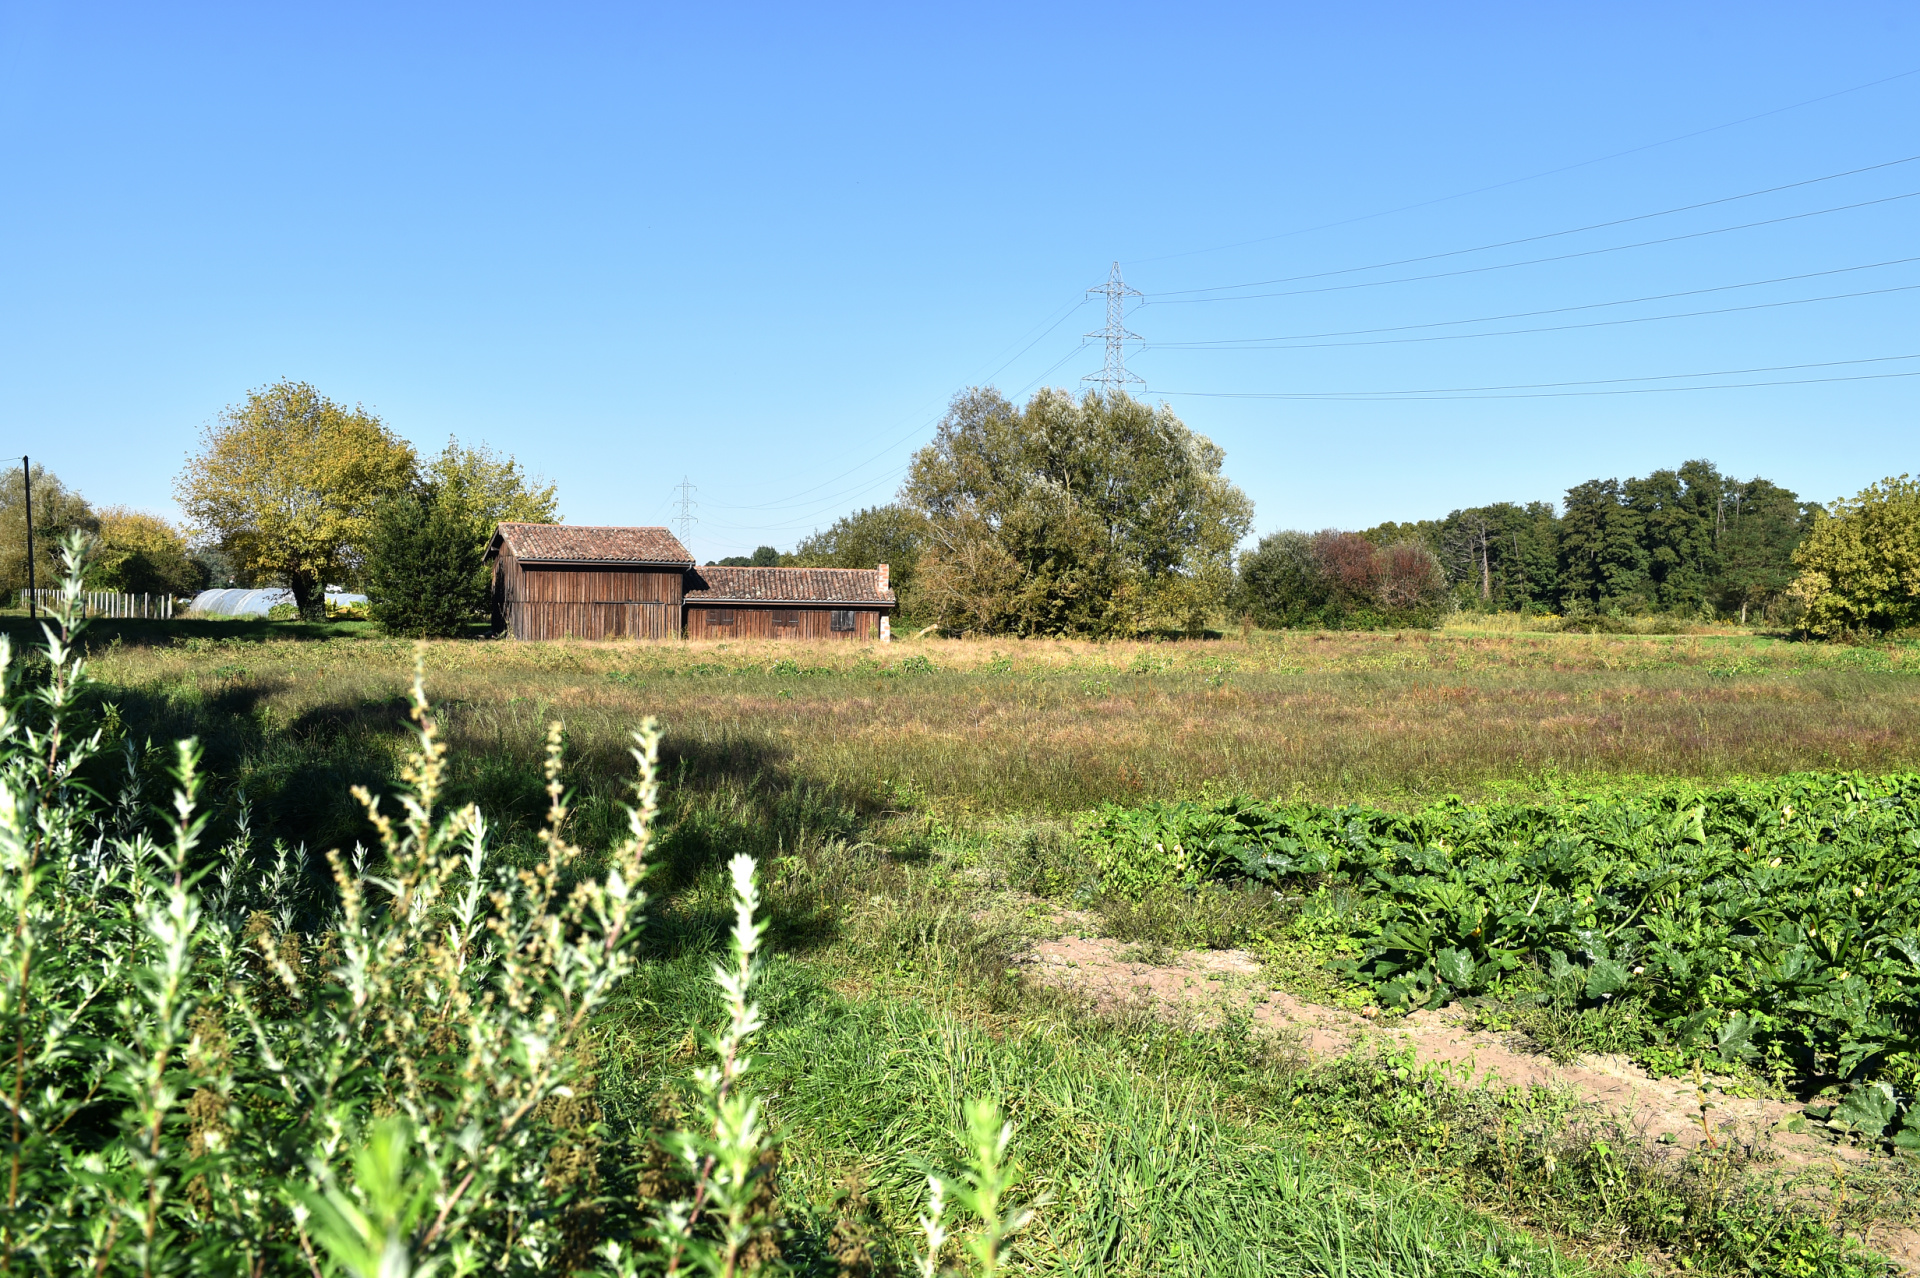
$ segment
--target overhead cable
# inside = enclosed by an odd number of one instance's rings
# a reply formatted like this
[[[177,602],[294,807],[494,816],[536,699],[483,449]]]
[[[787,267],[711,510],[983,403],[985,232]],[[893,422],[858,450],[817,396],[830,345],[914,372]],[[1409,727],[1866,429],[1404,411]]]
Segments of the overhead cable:
[[[1213,352],[1302,350],[1469,340],[1483,338],[1570,331],[1781,308],[1806,304],[1891,294],[1920,289],[1920,283],[1838,294],[1675,313],[1471,333],[1435,334],[1415,337],[1381,338],[1357,341],[1301,342],[1279,345],[1244,345],[1221,347],[1208,345],[1152,344],[1147,349],[1187,349]]]
[[[1714,286],[1662,294],[1505,314],[1374,328],[1252,338],[1162,342],[1153,344],[1160,349],[1234,348],[1258,343],[1306,341],[1319,338],[1357,336],[1484,323],[1628,305],[1758,287],[1920,262],[1917,256],[1761,280]]]
[[[1920,161],[1920,154],[1873,165],[1740,194],[1612,220],[1476,246],[1392,260],[1373,264],[1257,281],[1145,294],[1150,298],[1168,299],[1331,277],[1442,259],[1569,236],[1697,210]]]
[[[1623,244],[1523,260],[1420,275],[1256,294],[1243,294],[1226,297],[1165,297],[1142,305],[1177,305],[1251,300],[1353,290],[1463,276],[1577,259],[1697,239],[1895,202],[1920,196],[1920,191],[1911,191],[1874,199],[1744,223]],[[1301,276],[1294,279],[1319,278],[1315,276]]]
[[[1738,119],[1566,165],[1468,190],[1396,207],[1269,235],[1209,247],[1129,260],[1129,264],[1142,264],[1234,249],[1363,222],[1490,192],[1644,152],[1756,121],[1911,77],[1920,73],[1920,67]]]
[[[1192,397],[1327,401],[1360,403],[1411,400],[1551,397],[1626,394],[1810,384],[1920,376],[1920,370],[1898,372],[1740,383],[1712,383],[1695,386],[1623,386],[1627,383],[1686,380],[1920,360],[1920,353],[1834,361],[1568,382],[1378,391],[1298,392],[1229,392],[1157,390],[1156,394]],[[1593,387],[1617,387],[1609,390],[1583,389]]]

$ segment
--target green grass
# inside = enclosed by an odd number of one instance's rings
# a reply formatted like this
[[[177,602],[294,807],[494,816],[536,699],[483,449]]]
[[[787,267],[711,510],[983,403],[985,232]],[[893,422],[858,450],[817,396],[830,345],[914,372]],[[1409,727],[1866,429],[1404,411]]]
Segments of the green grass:
[[[665,719],[670,781],[645,979],[605,1030],[601,1098],[630,1176],[647,1174],[646,1138],[692,1061],[690,1033],[712,1017],[705,964],[728,922],[717,868],[735,851],[758,856],[769,880],[775,959],[759,1073],[786,1140],[778,1183],[802,1270],[826,1274],[863,1246],[891,1273],[910,1249],[927,1166],[955,1158],[961,1097],[992,1094],[1016,1121],[1030,1188],[1053,1195],[1019,1253],[1026,1273],[1575,1273],[1687,1267],[1694,1272],[1875,1273],[1804,1211],[1781,1212],[1745,1162],[1663,1167],[1548,1097],[1476,1095],[1386,1061],[1313,1068],[1241,1027],[1175,1029],[1152,1021],[1099,1018],[1017,980],[1008,962],[1059,908],[1089,909],[1109,934],[1155,946],[1254,945],[1304,981],[1325,981],[1326,938],[1298,937],[1270,901],[1230,891],[1124,900],[1100,894],[1065,819],[1102,801],[1244,792],[1408,807],[1445,792],[1552,799],[1570,786],[1636,791],[1648,778],[1719,779],[1816,767],[1920,767],[1920,661],[1911,647],[1841,649],[1743,636],[1338,635],[1172,644],[902,643],[891,647],[442,643],[427,646],[429,686],[454,749],[454,795],[483,804],[506,856],[525,853],[545,807],[537,766],[547,722],[566,722],[579,842],[600,847],[622,826],[627,731],[647,712]],[[247,820],[256,837],[345,846],[367,835],[345,787],[392,783],[413,645],[280,623],[104,623],[95,633],[95,671],[109,682],[113,731],[158,787],[161,742],[200,737],[225,800],[217,826]],[[1842,1221],[1868,1221],[1868,1199],[1855,1194]]]
[[[962,1101],[983,1096],[997,1098],[1019,1130],[1012,1152],[1026,1170],[1022,1193],[1046,1203],[1014,1252],[1022,1271],[1082,1275],[1385,1275],[1577,1274],[1588,1266],[1406,1179],[1319,1158],[1279,1124],[1226,1117],[1220,1086],[1176,1057],[1150,1062],[1074,1034],[1033,1028],[994,1035],[959,1011],[916,999],[839,998],[800,968],[777,966],[766,1003],[774,1026],[759,1055],[760,1077],[787,1132],[782,1193],[816,1248],[837,1222],[835,1192],[853,1183],[870,1207],[872,1248],[884,1266],[902,1262],[924,1203],[926,1171],[957,1162]],[[681,1037],[712,1016],[703,963],[689,960],[654,968],[634,996],[646,1008],[619,1027],[639,1062],[670,1055]],[[642,1063],[632,1092],[643,1095],[649,1073]]]

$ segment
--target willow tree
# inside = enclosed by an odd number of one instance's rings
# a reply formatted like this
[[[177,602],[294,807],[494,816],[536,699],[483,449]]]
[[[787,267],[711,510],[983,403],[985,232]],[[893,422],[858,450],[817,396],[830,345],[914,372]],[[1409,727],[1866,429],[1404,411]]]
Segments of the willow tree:
[[[175,494],[199,536],[217,542],[243,571],[285,583],[302,618],[323,617],[325,585],[356,576],[378,504],[407,487],[417,471],[414,450],[363,408],[338,405],[307,384],[284,380],[251,392],[243,402],[229,407],[203,431],[201,452],[191,457],[175,484]]]
[[[1252,502],[1222,475],[1223,450],[1186,427],[1169,408],[1145,405],[1122,393],[1091,393],[1078,401],[1062,390],[1044,390],[1019,409],[995,390],[973,390],[957,396],[931,444],[916,454],[901,500],[926,520],[926,548],[917,567],[920,597],[939,621],[955,628],[1005,632],[1123,634],[1161,627],[1194,629],[1225,599],[1233,583],[1233,552],[1251,524]]]

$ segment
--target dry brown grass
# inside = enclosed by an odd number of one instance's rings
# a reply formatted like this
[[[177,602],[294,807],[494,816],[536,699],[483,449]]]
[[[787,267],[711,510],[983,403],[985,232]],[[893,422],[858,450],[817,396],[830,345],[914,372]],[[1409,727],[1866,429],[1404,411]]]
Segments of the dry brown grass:
[[[882,646],[759,644],[434,643],[426,648],[431,687],[457,740],[484,749],[530,750],[551,718],[563,719],[577,748],[613,761],[626,730],[647,712],[662,716],[676,750],[703,768],[805,781],[854,794],[923,796],[952,811],[1073,810],[1101,801],[1228,791],[1403,803],[1445,792],[1540,791],[1567,780],[1758,775],[1808,768],[1909,769],[1920,762],[1920,649],[1841,648],[1740,637],[1489,636],[1422,633],[1287,634],[1209,642],[930,641]],[[100,654],[96,672],[121,687],[179,707],[216,706],[301,737],[377,715],[407,680],[413,646],[393,640],[118,646]]]

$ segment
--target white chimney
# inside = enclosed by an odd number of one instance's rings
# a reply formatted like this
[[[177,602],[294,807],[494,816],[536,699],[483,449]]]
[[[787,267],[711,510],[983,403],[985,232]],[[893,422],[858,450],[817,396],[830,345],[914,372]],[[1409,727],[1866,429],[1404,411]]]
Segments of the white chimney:
[[[889,566],[885,563],[878,564],[878,583],[879,589],[883,591],[889,589]]]

